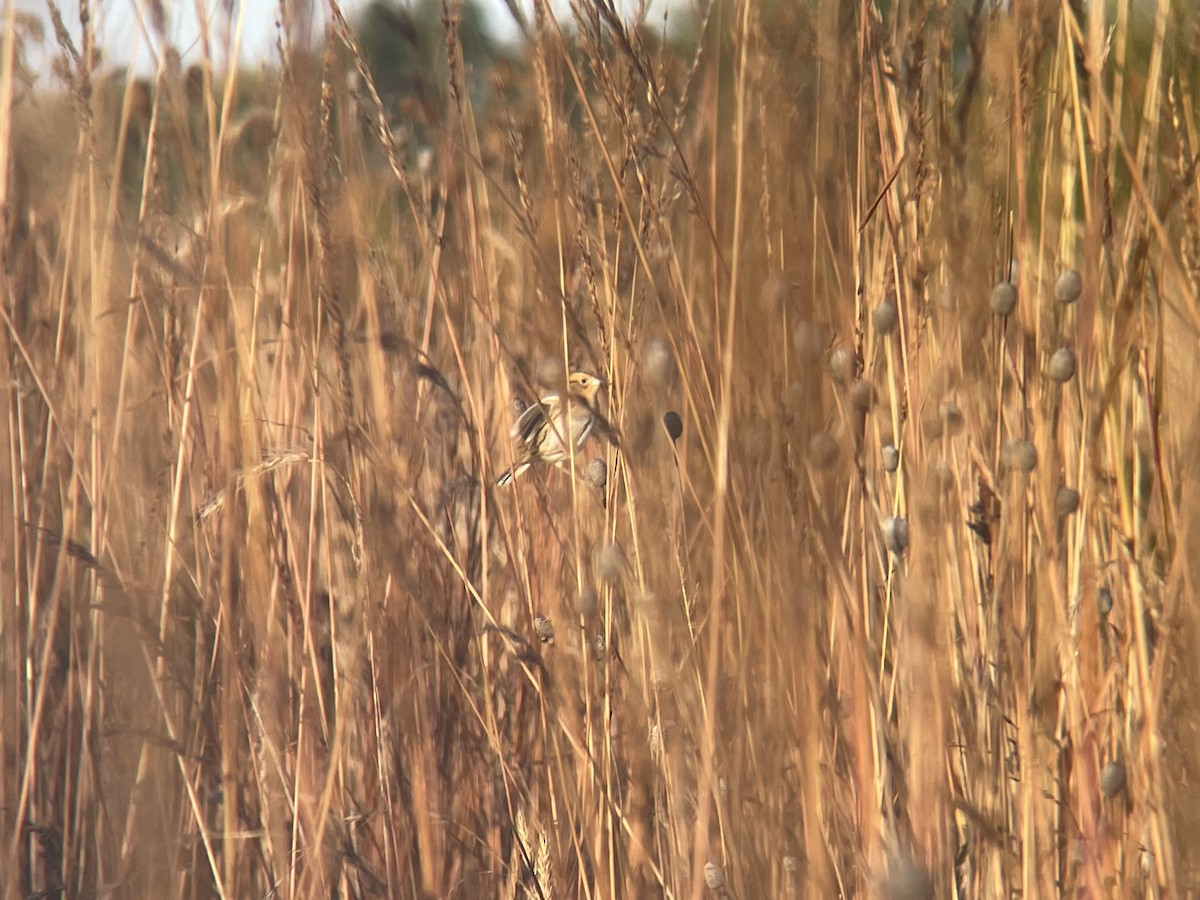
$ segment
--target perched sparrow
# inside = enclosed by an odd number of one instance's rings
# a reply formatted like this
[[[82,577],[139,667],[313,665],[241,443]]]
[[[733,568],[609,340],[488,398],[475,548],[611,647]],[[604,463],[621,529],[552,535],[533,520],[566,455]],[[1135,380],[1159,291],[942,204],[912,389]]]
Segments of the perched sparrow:
[[[566,403],[556,394],[550,394],[528,407],[518,418],[512,429],[512,436],[521,442],[518,461],[498,477],[496,484],[500,486],[508,484],[538,461],[560,465],[571,456],[568,441],[572,443],[576,451],[582,448],[600,418],[594,406],[603,381],[587,372],[575,371],[568,377]]]

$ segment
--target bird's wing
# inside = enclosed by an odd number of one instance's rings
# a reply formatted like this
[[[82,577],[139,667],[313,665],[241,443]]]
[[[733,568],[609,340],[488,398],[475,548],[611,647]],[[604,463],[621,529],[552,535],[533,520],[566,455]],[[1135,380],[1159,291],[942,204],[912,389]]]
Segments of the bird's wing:
[[[548,395],[540,401],[533,403],[523,411],[514,424],[511,430],[512,437],[518,438],[525,443],[529,443],[549,419],[558,403],[558,395]]]

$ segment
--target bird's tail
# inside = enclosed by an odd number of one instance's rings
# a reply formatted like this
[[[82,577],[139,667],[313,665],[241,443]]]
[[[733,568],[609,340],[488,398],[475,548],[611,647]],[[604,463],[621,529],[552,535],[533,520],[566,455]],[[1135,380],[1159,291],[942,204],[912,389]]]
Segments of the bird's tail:
[[[508,485],[530,468],[530,463],[524,462],[515,465],[502,473],[495,482],[496,486],[501,487]]]

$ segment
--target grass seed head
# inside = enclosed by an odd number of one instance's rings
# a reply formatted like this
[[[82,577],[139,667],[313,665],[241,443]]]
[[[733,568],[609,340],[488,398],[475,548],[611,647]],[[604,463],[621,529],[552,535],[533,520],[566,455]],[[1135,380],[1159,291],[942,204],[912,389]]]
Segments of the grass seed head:
[[[952,437],[961,434],[965,426],[964,416],[954,400],[944,400],[939,405],[939,411],[940,417],[944,424],[945,433]]]
[[[784,389],[781,399],[784,408],[790,415],[798,415],[805,410],[809,393],[806,385],[799,381],[794,381]]]
[[[1050,358],[1047,369],[1047,375],[1053,381],[1059,384],[1063,384],[1069,381],[1074,377],[1076,370],[1076,357],[1073,351],[1068,347],[1060,347]]]
[[[1003,317],[1009,316],[1015,309],[1017,301],[1017,291],[1015,285],[1007,280],[996,284],[991,293],[990,304],[993,312],[996,316]]]
[[[1082,279],[1080,273],[1074,269],[1065,269],[1057,280],[1054,290],[1055,299],[1059,304],[1066,305],[1075,303],[1082,294]]]
[[[712,891],[719,894],[723,893],[725,889],[725,876],[723,868],[720,864],[714,861],[710,861],[705,864],[704,871],[704,877],[706,886]]]
[[[669,345],[664,339],[656,338],[647,342],[643,352],[643,365],[647,380],[656,389],[663,390],[671,384],[675,375],[675,368],[674,359]]]
[[[597,546],[594,557],[594,565],[598,577],[607,584],[614,586],[620,584],[624,573],[625,560],[622,551],[613,543],[603,543]]]
[[[844,346],[838,346],[831,352],[829,360],[829,372],[834,381],[840,385],[846,385],[853,379],[856,373],[856,361],[854,353]]]
[[[760,294],[760,301],[764,312],[773,317],[777,317],[782,314],[786,306],[790,291],[790,287],[786,278],[781,273],[774,273],[764,281]]]
[[[590,485],[598,490],[603,491],[607,484],[607,465],[605,460],[597,457],[589,461],[585,469],[585,479]]]
[[[923,437],[928,441],[935,441],[941,439],[945,431],[945,423],[943,419],[940,415],[927,415],[921,422],[921,429]]]
[[[889,295],[874,308],[871,318],[873,328],[879,335],[886,336],[892,334],[898,325],[898,310],[895,300]]]
[[[948,285],[944,285],[936,292],[936,299],[938,307],[945,312],[954,312],[957,308],[957,299],[954,290]]]
[[[850,400],[854,408],[860,412],[865,413],[869,411],[874,401],[874,389],[870,382],[860,378],[854,380],[851,385],[849,391]]]
[[[799,357],[801,362],[812,365],[818,362],[828,345],[829,341],[829,333],[825,327],[815,322],[806,320],[798,323],[793,332],[793,346]]]
[[[574,607],[577,614],[583,618],[588,618],[596,613],[598,606],[598,596],[594,587],[590,584],[586,584],[576,593]]]
[[[674,674],[669,664],[662,659],[655,659],[652,664],[650,676],[651,684],[655,692],[660,694],[671,690],[674,680]]]
[[[535,377],[538,384],[545,388],[558,392],[566,380],[562,360],[549,356],[538,356],[535,362]]]
[[[1127,783],[1127,772],[1123,763],[1114,760],[1107,763],[1103,768],[1100,775],[1100,785],[1101,791],[1106,798],[1111,798],[1122,792],[1125,788]]]
[[[658,722],[652,726],[649,737],[649,745],[651,756],[657,760],[662,756],[663,747],[662,730]]]
[[[880,893],[884,900],[932,900],[934,893],[934,884],[929,872],[920,864],[908,857],[898,857],[890,861],[887,872],[880,883]]]
[[[902,556],[909,547],[909,525],[905,517],[889,516],[883,520],[881,527],[882,536],[886,547],[894,556]]]
[[[933,463],[932,470],[933,482],[942,493],[948,493],[953,487],[955,482],[954,471],[948,462],[944,459],[939,458]]]
[[[839,457],[839,447],[835,438],[826,431],[817,431],[809,440],[809,459],[814,468],[821,470],[827,470],[832,467]]]
[[[1063,486],[1058,489],[1055,501],[1055,510],[1057,515],[1064,518],[1073,514],[1078,510],[1080,503],[1080,496],[1078,491],[1068,486]]]
[[[1028,474],[1036,468],[1038,460],[1038,454],[1036,449],[1030,441],[1022,439],[1008,441],[1001,450],[1001,463],[1006,468]]]
[[[882,466],[886,472],[893,473],[897,471],[900,463],[900,455],[898,450],[893,444],[887,444],[882,448],[881,455]]]
[[[747,460],[751,461],[755,465],[765,465],[769,460],[773,443],[772,431],[765,424],[760,426],[748,428],[742,436],[744,441],[743,445]]]

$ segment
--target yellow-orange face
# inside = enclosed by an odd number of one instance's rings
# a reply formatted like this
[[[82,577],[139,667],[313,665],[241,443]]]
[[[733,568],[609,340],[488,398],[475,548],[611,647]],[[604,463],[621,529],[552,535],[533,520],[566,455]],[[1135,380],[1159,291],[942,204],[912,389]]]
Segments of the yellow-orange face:
[[[568,380],[568,389],[570,393],[583,400],[590,406],[594,406],[598,394],[604,383],[597,377],[582,371],[576,371],[571,373]]]

